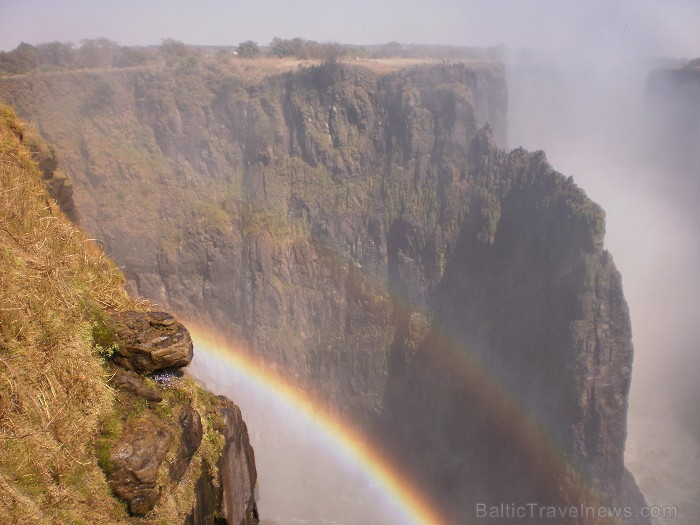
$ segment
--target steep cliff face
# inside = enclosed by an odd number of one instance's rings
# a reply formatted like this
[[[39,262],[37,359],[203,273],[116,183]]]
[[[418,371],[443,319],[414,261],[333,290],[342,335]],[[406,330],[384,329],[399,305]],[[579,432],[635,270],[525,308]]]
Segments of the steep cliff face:
[[[517,149],[508,154],[495,148],[486,130],[471,144],[470,188],[463,198],[463,218],[442,275],[433,287],[422,288],[423,311],[406,311],[394,345],[384,414],[384,429],[403,452],[417,458],[417,471],[427,476],[447,508],[455,509],[455,522],[472,512],[478,503],[498,506],[501,502],[538,503],[566,507],[594,501],[642,505],[644,501],[623,465],[627,400],[633,354],[629,319],[619,277],[609,254],[603,248],[604,214],[572,181],[553,171],[541,151],[533,154]],[[390,245],[390,259],[395,261],[393,288],[421,290],[436,234],[416,217],[406,215]],[[527,516],[521,522],[541,523],[541,516]],[[431,431],[413,432],[414,425]]]
[[[7,387],[0,394],[0,503],[3,523],[93,523],[97,524],[172,523],[254,525],[258,520],[253,491],[256,481],[254,458],[240,410],[229,401],[204,392],[179,370],[191,361],[193,346],[187,330],[168,313],[149,311],[149,304],[129,299],[124,290],[124,278],[112,262],[65,217],[47,191],[57,187],[51,184],[57,163],[51,147],[29,132],[4,105],[0,109],[0,359],[0,378]]]
[[[272,362],[295,371],[322,395],[368,421],[380,411],[387,369],[386,358],[393,335],[385,237],[393,220],[408,209],[418,209],[434,225],[441,207],[451,207],[450,183],[463,177],[467,146],[480,127],[490,121],[500,141],[505,135],[506,92],[502,69],[494,63],[474,66],[439,66],[379,75],[363,68],[311,69],[295,74],[251,79],[249,74],[224,75],[216,71],[151,70],[101,75],[82,74],[3,80],[2,93],[35,119],[39,128],[61,148],[63,162],[76,179],[75,197],[86,227],[124,267],[134,292],[195,319],[200,318],[230,331]],[[97,110],[89,101],[96,97],[106,100]],[[454,229],[458,217],[444,217]],[[52,107],[65,108],[64,116],[56,115]]]
[[[93,75],[76,74],[0,80],[0,91],[26,111],[66,154],[76,178],[76,199],[86,224],[125,268],[135,292],[230,332],[269,363],[303,383],[333,407],[374,430],[422,477],[458,524],[472,517],[477,502],[528,501],[555,503],[643,501],[623,467],[626,407],[632,357],[629,322],[618,273],[603,246],[604,215],[573,182],[554,172],[541,153],[503,152],[507,96],[502,67],[490,64],[421,66],[384,74],[354,67],[318,67],[287,74],[251,78],[247,72],[148,70]],[[86,119],[78,108],[62,119],[60,132],[28,95],[62,99],[68,92],[93,96],[97,89],[111,93],[111,103]]]

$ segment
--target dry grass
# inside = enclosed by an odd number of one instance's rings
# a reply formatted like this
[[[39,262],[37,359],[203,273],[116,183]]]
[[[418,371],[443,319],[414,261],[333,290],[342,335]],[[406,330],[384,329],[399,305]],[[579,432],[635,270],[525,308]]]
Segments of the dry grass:
[[[115,517],[123,513],[121,505],[114,500],[95,461],[90,438],[99,433],[101,416],[112,409],[113,392],[106,384],[104,370],[92,344],[91,327],[103,308],[139,308],[124,292],[122,275],[100,250],[60,213],[56,204],[49,200],[40,181],[40,176],[26,145],[29,133],[8,108],[0,107],[0,385],[0,507],[4,509],[0,523],[116,523]]]
[[[149,305],[128,298],[123,288],[125,278],[99,248],[61,214],[57,205],[46,195],[27,145],[37,141],[9,108],[0,105],[0,510],[0,524],[60,524],[175,523],[191,506],[192,494],[177,494],[175,500],[165,500],[153,519],[136,519],[128,516],[124,505],[113,498],[97,459],[94,445],[104,426],[118,411],[101,356],[93,340],[93,329],[108,309],[145,309]],[[201,404],[201,393],[187,390],[197,406]],[[202,450],[194,462],[199,465],[206,450]]]
[[[258,83],[266,77],[315,66],[319,64],[319,60],[288,58],[269,57],[245,58],[230,59],[225,64],[210,57],[205,63],[215,63],[216,71],[224,71],[250,82]],[[379,74],[385,74],[421,65],[435,65],[445,63],[441,58],[357,58],[349,57],[340,62],[347,66],[366,68]],[[475,59],[452,59],[447,62],[451,64],[462,63],[474,67],[494,67],[496,62],[487,60]]]

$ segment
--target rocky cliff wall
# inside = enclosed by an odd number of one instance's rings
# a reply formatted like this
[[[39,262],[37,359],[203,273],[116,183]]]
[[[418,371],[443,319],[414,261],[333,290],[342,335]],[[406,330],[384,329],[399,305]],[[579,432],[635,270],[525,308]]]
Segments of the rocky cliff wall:
[[[125,268],[134,294],[229,330],[269,361],[295,371],[325,397],[367,420],[380,412],[387,369],[386,358],[392,335],[385,237],[393,220],[408,209],[417,209],[433,225],[450,199],[450,183],[463,177],[467,146],[479,128],[489,121],[501,141],[505,136],[506,90],[501,67],[493,63],[479,66],[438,66],[379,75],[363,68],[311,68],[299,73],[252,79],[247,75],[225,75],[208,71],[153,70],[104,74],[62,74],[3,81],[1,92],[36,120],[38,128],[58,145],[65,165],[76,181],[75,197],[86,227]],[[455,229],[458,217],[447,217]]]
[[[643,505],[644,500],[623,464],[627,403],[633,354],[629,318],[619,276],[609,253],[603,249],[604,214],[573,182],[552,170],[542,152],[499,151],[485,129],[472,144],[468,177],[471,187],[462,195],[463,219],[440,278],[431,289],[423,286],[441,232],[427,228],[417,217],[405,213],[389,246],[390,260],[394,260],[393,286],[421,297],[400,315],[393,347],[383,424],[391,442],[400,444],[401,452],[417,459],[419,473],[427,476],[446,508],[453,509],[456,524],[480,503],[496,507],[503,502],[523,504],[536,502],[567,507],[590,503]],[[541,523],[541,517],[533,516],[518,522]],[[413,425],[431,430],[416,433]],[[560,523],[578,522],[560,517]]]
[[[236,335],[251,351],[306,385],[333,407],[372,428],[413,467],[459,524],[472,516],[475,502],[535,498],[546,503],[618,502],[620,493],[638,505],[642,500],[623,467],[626,407],[632,357],[629,322],[619,277],[603,245],[604,215],[571,181],[554,172],[541,153],[503,152],[507,95],[502,68],[496,64],[459,64],[409,68],[385,74],[357,67],[319,67],[261,78],[215,70],[155,70],[2,80],[0,91],[30,114],[67,155],[76,179],[76,198],[87,225],[126,269],[135,292]],[[34,101],[40,95],[75,108],[56,128]],[[111,102],[95,110],[65,99],[76,92],[88,98],[107,93]],[[447,353],[476,366],[482,375],[459,375],[460,368],[442,364]],[[503,404],[484,387],[508,391],[510,402]],[[544,440],[550,448],[525,447]]]

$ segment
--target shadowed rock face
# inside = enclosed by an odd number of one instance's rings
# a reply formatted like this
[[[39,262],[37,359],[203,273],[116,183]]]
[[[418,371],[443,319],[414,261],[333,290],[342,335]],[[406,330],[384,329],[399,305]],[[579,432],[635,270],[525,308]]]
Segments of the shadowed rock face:
[[[39,140],[35,140],[30,146],[33,156],[39,167],[42,173],[42,178],[49,194],[57,203],[62,212],[74,223],[79,223],[79,216],[73,198],[73,187],[71,178],[67,174],[60,170],[57,156],[54,148],[45,144]]]
[[[224,397],[219,397],[220,403],[216,411],[221,416],[222,426],[219,430],[228,438],[218,462],[218,480],[213,480],[207,473],[203,473],[197,481],[197,498],[192,511],[185,521],[186,525],[232,524],[241,525],[256,525],[258,521],[258,513],[254,496],[257,479],[253,450],[249,441],[246,425],[237,406]],[[212,521],[211,515],[217,515],[216,521]]]
[[[399,318],[386,391],[383,427],[389,442],[399,443],[400,454],[416,458],[416,472],[425,477],[456,522],[473,515],[477,504],[528,503],[565,507],[591,504],[644,506],[644,500],[623,464],[627,402],[633,353],[630,324],[619,275],[603,246],[604,214],[572,181],[553,171],[542,154],[515,150],[508,154],[494,147],[486,129],[472,142],[470,179],[479,190],[464,192],[464,216],[440,278],[426,288],[428,262],[438,234],[413,215],[406,215],[389,238],[389,259],[393,262],[392,287],[420,297],[412,303],[426,305],[420,312],[405,310]],[[415,330],[415,315],[430,319],[427,329]],[[556,523],[580,523],[574,517]],[[541,523],[536,516],[521,523]]]
[[[190,406],[186,405],[182,410],[178,418],[179,424],[181,431],[179,448],[182,452],[175,459],[170,465],[170,477],[174,480],[180,480],[183,476],[193,455],[199,446],[202,440],[202,426],[200,414]],[[237,464],[231,468],[238,468]]]
[[[218,484],[214,485],[209,477],[203,476],[197,483],[202,487],[197,492],[206,495],[213,491],[218,492],[218,504],[221,509],[216,523],[246,525],[254,525],[258,523],[258,515],[254,495],[257,477],[253,450],[249,442],[246,425],[242,418],[239,408],[224,397],[220,397],[220,406],[218,410],[223,419],[222,433],[228,437],[218,464],[219,472]],[[209,523],[201,517],[206,515],[205,509],[210,505],[207,497],[197,499],[193,512],[186,521],[187,525],[195,525]]]
[[[118,121],[119,136],[141,136],[141,148],[132,158],[114,160],[95,144],[46,130],[52,140],[70,150],[78,203],[87,225],[126,269],[134,292],[229,332],[269,363],[299,379],[320,398],[372,430],[431,491],[456,524],[471,520],[476,502],[537,501],[554,504],[643,502],[623,466],[626,408],[632,358],[629,322],[619,276],[609,254],[603,249],[604,215],[573,182],[552,170],[543,153],[503,152],[507,95],[502,68],[497,63],[414,68],[382,75],[358,68],[319,68],[253,81],[228,75],[141,71],[103,76],[114,86],[115,104],[100,119]],[[56,81],[46,78],[35,89],[59,94],[71,90],[42,84]],[[87,78],[60,79],[84,91]],[[12,79],[0,82],[12,94]]]
[[[110,383],[116,388],[147,400],[159,402],[162,400],[162,396],[155,390],[147,386],[138,374],[117,368],[110,379]]]

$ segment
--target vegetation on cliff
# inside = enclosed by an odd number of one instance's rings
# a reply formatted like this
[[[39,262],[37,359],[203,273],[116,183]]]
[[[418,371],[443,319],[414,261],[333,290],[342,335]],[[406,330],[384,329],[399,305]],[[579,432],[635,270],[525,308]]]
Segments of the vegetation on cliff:
[[[173,524],[186,521],[201,498],[196,489],[204,478],[216,486],[218,462],[226,445],[225,418],[232,409],[222,401],[196,387],[189,378],[176,376],[160,384],[152,378],[131,378],[131,390],[114,382],[120,373],[110,358],[124,349],[120,349],[112,316],[125,311],[146,312],[151,308],[146,302],[130,299],[124,291],[124,277],[114,263],[61,212],[56,202],[48,195],[39,165],[52,150],[5,105],[0,108],[0,384],[0,523],[126,524],[131,523]],[[157,471],[158,478],[153,488],[159,497],[154,509],[143,519],[132,518],[123,502],[114,497],[106,475],[113,470],[111,450],[134,417],[146,418],[172,430],[172,439],[164,448],[165,465]],[[178,463],[178,449],[184,438],[183,411],[202,415],[199,427],[201,446],[192,447],[186,464]],[[182,481],[175,487],[161,471],[174,469]],[[148,399],[133,389],[134,383],[154,394]]]
[[[298,38],[289,39],[275,38],[266,47],[250,40],[241,43],[237,46],[193,46],[171,39],[164,39],[160,46],[135,47],[121,46],[116,42],[103,38],[81,40],[78,46],[71,42],[51,42],[34,45],[23,42],[11,51],[0,51],[0,75],[14,75],[27,73],[114,68],[128,68],[166,64],[170,66],[195,67],[202,61],[209,59],[224,64],[234,57],[250,59],[262,56],[333,63],[344,57],[359,59],[373,58],[498,59],[504,55],[503,47],[480,48],[476,47],[405,44],[393,42],[382,45],[365,46],[345,45],[335,42],[320,42]]]

